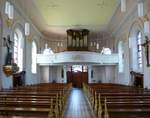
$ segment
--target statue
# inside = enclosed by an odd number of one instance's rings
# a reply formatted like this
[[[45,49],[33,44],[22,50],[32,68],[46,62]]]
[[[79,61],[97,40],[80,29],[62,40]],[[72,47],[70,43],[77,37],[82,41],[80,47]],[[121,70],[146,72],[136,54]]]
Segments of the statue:
[[[4,42],[7,47],[7,54],[6,58],[5,65],[11,65],[12,63],[12,59],[13,61],[12,56],[13,43],[10,39],[10,36],[8,35],[6,39],[4,36],[3,40],[4,38]]]
[[[19,68],[16,63],[13,62],[13,58],[12,55],[13,57],[12,51],[13,53],[13,43],[10,39],[10,38],[9,34],[6,39],[4,36],[3,40],[4,38],[4,45],[7,46],[7,52],[5,64],[3,67],[3,70],[7,77],[8,76],[9,76],[17,72],[18,70],[19,72]]]

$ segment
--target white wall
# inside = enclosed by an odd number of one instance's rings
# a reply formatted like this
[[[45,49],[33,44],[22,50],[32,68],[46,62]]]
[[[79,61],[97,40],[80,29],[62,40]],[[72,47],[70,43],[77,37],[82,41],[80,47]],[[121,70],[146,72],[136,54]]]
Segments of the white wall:
[[[66,83],[67,82],[66,75],[66,70],[65,66],[58,66],[57,69],[57,82],[60,83]],[[62,76],[62,71],[64,76],[63,78]],[[63,72],[62,70],[63,68]]]
[[[55,81],[57,83],[66,83],[67,82],[66,71],[66,66],[41,66],[40,70],[41,74],[40,78],[41,78],[40,82],[43,83],[49,83],[47,82],[51,83]],[[62,78],[61,73],[62,73],[62,69],[64,69],[64,73],[62,74],[64,74],[64,78]]]
[[[12,25],[10,28],[6,23],[7,17],[4,12],[5,5],[5,1],[7,0],[0,0],[0,12],[2,16],[2,21],[3,21],[1,26],[2,26],[3,31],[1,36],[1,29],[0,32],[0,37],[6,37],[8,36],[6,35],[10,35],[11,40],[13,41],[13,32],[15,28],[19,26],[21,29],[24,36],[24,26],[25,22],[29,22],[31,27],[30,31],[31,36],[30,37],[31,40],[27,40],[25,36],[24,37],[25,41],[24,52],[24,60],[23,64],[24,64],[23,70],[27,71],[26,72],[26,76],[25,80],[26,84],[35,84],[40,82],[40,69],[38,65],[37,70],[37,74],[32,74],[31,71],[31,48],[32,40],[35,40],[37,44],[38,50],[38,53],[40,50],[38,49],[43,49],[41,48],[45,46],[44,45],[40,40],[43,40],[43,42],[46,42],[42,39],[46,39],[44,37],[36,28],[32,23],[28,17],[26,16],[24,12],[17,3],[17,1],[10,1],[14,6],[14,20]],[[2,80],[2,87],[5,88],[11,88],[12,86],[12,76],[8,77],[0,70],[0,80]],[[0,59],[0,64],[1,66],[5,64],[6,51],[6,47],[2,46],[0,49],[1,49],[0,53],[3,53],[0,55],[2,55]],[[4,43],[2,42],[4,41],[0,41],[0,43]],[[0,40],[2,40],[2,38],[0,38]],[[1,68],[2,70],[2,67]]]
[[[123,13],[120,11],[120,7],[118,7],[111,20],[108,26],[108,30],[113,33],[112,34],[115,38],[114,42],[116,42],[123,41],[125,45],[124,52],[124,72],[122,73],[115,72],[118,73],[117,78],[118,82],[122,84],[128,85],[132,85],[133,84],[130,76],[130,72],[132,69],[136,71],[138,71],[136,66],[134,65],[135,59],[134,61],[135,56],[132,56],[136,53],[135,51],[131,49],[129,51],[129,40],[130,38],[131,42],[134,42],[134,37],[137,30],[137,27],[140,27],[140,29],[143,33],[143,25],[144,19],[138,17],[137,2],[139,1],[131,0],[127,0],[127,11]],[[144,87],[150,88],[150,84],[149,76],[150,71],[149,67],[146,66],[145,55],[144,55],[143,60],[144,58],[143,64],[144,62],[144,67],[142,71],[139,71],[144,73]],[[150,1],[148,0],[144,0],[144,15],[147,14],[150,19],[150,10],[149,12],[150,6]],[[128,52],[131,51],[131,54]],[[134,48],[133,46],[132,48]],[[144,50],[143,53],[144,54]]]
[[[115,74],[115,72],[116,66],[110,66],[106,65],[108,66],[88,66],[89,68],[88,67],[89,72],[88,70],[89,81],[87,82],[92,83],[115,83],[115,77],[116,79]],[[93,78],[91,78],[91,70],[93,70]]]
[[[50,71],[49,70],[49,66],[41,66],[40,69],[41,74],[40,79],[41,77],[40,82],[41,83],[48,83],[52,81],[52,80],[49,79],[49,75]]]

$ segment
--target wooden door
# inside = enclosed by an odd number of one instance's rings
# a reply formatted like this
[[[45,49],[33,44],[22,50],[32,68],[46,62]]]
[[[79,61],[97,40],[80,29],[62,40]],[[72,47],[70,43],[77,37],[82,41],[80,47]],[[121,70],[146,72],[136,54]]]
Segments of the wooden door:
[[[72,72],[67,72],[67,81],[68,83],[71,82],[74,88],[75,87],[82,88],[82,84],[84,83],[88,83],[88,72],[80,72],[80,71],[78,72],[74,72],[70,71]]]
[[[131,78],[133,82],[133,86],[140,88],[143,88],[144,75],[143,74],[132,71],[129,73],[131,74]]]
[[[13,87],[24,86],[25,84],[25,71],[24,71],[17,73],[13,74]]]

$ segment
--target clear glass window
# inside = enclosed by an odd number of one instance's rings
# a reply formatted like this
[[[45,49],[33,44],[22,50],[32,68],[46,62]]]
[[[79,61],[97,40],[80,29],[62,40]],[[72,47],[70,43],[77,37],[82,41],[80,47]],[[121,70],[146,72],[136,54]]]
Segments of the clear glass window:
[[[142,38],[142,33],[140,32],[138,32],[137,37],[137,56],[138,60],[137,58],[138,62],[138,67],[141,68],[142,68],[142,48],[141,44]]]
[[[13,51],[14,49],[13,53],[13,57],[14,63],[16,63],[18,65],[19,69],[19,71],[22,71],[23,69],[23,41],[24,41],[22,32],[18,29],[16,29],[14,33],[14,47]]]
[[[32,43],[32,65],[31,69],[32,73],[36,74],[37,72],[37,67],[36,60],[37,50],[37,46],[34,40]]]

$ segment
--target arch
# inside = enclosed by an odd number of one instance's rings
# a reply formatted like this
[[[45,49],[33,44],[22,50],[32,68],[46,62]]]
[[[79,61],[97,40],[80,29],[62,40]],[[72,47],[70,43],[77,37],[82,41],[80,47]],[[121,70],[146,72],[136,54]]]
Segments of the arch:
[[[136,20],[131,24],[128,35],[128,40],[130,36],[131,37],[134,37],[139,30],[143,33],[144,33],[143,30],[144,26],[143,25],[144,23],[142,19],[138,19]]]
[[[35,42],[37,47],[37,51],[38,51],[38,47],[41,47],[39,45],[38,38],[40,41],[39,37],[35,36],[33,36],[32,41],[33,42],[34,41]]]
[[[143,24],[144,24],[142,20],[143,19],[138,19],[134,21],[131,26],[129,30],[128,38],[129,46],[129,67],[130,71],[143,72],[143,67],[139,69],[138,65],[138,61],[137,58],[138,58],[136,54],[137,54],[137,49],[138,51],[137,46],[137,36],[138,32],[142,32],[140,33],[144,34],[143,29]],[[142,41],[141,41],[143,44],[143,40],[144,38],[142,34]],[[142,54],[143,56],[143,52],[142,50]]]
[[[24,26],[22,26],[21,21],[17,21],[13,24],[12,29],[11,36],[13,37],[14,35],[14,31],[17,29],[21,31],[24,39],[25,39],[24,28]]]
[[[19,24],[15,24],[12,28],[12,31],[11,35],[13,38],[14,46],[13,51],[13,55],[14,61],[19,67],[20,68],[19,71],[23,71],[24,66],[24,62],[25,60],[24,59],[25,55],[24,51],[26,50],[24,50],[25,42],[24,31],[23,27]]]

